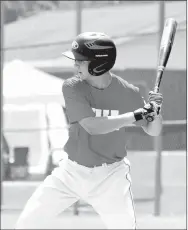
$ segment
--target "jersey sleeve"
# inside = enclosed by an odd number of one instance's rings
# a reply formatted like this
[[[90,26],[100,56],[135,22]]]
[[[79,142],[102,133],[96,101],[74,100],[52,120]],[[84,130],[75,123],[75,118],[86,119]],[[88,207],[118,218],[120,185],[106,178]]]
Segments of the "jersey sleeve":
[[[84,118],[89,117],[94,117],[95,115],[90,105],[83,92],[81,92],[75,87],[70,86],[64,83],[62,89],[65,102],[66,114],[68,118],[70,124],[78,122]]]

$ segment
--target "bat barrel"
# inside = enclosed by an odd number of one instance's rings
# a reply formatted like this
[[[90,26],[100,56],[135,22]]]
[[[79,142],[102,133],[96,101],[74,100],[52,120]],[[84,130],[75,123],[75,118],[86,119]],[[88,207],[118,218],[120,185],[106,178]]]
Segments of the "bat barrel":
[[[166,65],[168,61],[169,56],[171,52],[171,50],[173,43],[176,31],[177,25],[177,21],[172,18],[168,18],[165,23],[165,24],[162,36],[159,53],[158,60],[158,62],[157,75],[154,89],[157,90],[159,88],[163,73],[165,69]]]
[[[168,45],[173,43],[176,30],[177,26],[177,24],[176,20],[172,18],[168,18],[165,22],[163,33],[161,41],[161,45],[160,45],[161,47],[165,46],[169,46]]]
[[[168,18],[166,21],[165,26],[170,26],[174,28],[173,30],[175,30],[177,26],[177,23],[175,19],[173,18]]]

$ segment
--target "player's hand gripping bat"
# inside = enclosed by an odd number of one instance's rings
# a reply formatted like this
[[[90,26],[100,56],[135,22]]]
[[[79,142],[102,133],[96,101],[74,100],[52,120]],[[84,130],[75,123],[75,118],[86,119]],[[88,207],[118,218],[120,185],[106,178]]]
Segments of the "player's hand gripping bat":
[[[164,71],[170,55],[174,39],[176,31],[177,26],[177,22],[172,18],[168,18],[165,23],[161,40],[159,51],[158,62],[157,69],[157,73],[154,87],[153,91],[156,93],[158,93],[163,74]],[[146,114],[146,120],[150,122],[154,120],[154,117],[149,115],[147,116]],[[153,106],[152,103],[151,106]]]

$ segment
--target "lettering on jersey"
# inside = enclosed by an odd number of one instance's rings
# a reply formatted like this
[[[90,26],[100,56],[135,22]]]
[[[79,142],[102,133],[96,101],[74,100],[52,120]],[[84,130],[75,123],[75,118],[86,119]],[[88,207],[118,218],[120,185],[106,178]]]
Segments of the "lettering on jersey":
[[[117,110],[104,110],[93,108],[92,109],[94,113],[95,113],[96,117],[100,117],[113,116],[119,115],[119,111]]]
[[[94,112],[96,117],[101,117],[114,116],[119,115],[119,111],[117,110],[104,110],[93,108],[92,107],[93,112]],[[120,129],[116,129],[117,131]]]

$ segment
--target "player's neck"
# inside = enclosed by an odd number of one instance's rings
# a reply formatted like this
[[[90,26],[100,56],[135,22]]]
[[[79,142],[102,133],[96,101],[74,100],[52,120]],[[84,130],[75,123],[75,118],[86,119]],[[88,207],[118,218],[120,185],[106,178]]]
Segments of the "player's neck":
[[[100,89],[104,89],[108,87],[111,83],[112,79],[112,77],[110,73],[111,72],[108,72],[102,75],[98,76],[97,76],[90,78],[89,78],[86,80],[88,84],[89,84],[94,87]]]

